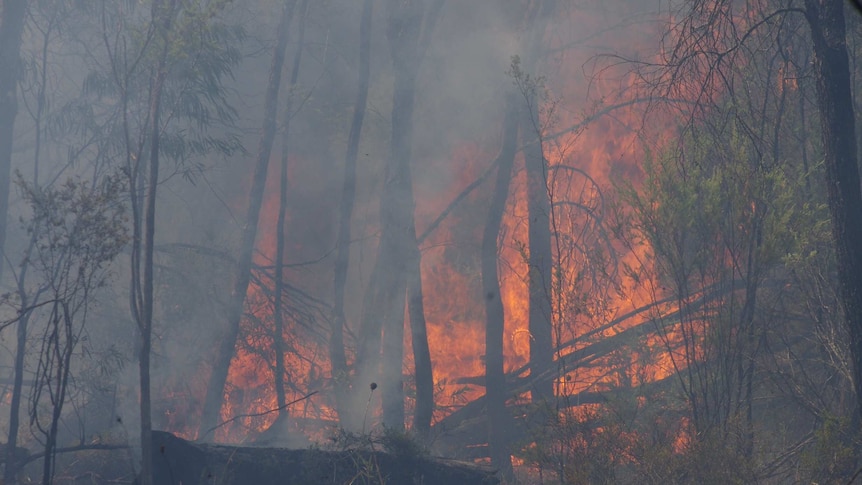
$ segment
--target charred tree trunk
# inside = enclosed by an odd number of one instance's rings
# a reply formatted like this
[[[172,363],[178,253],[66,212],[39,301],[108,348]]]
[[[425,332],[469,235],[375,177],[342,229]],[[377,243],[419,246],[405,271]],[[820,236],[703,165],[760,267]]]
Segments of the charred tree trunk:
[[[337,250],[334,275],[334,308],[329,345],[329,354],[335,388],[336,407],[341,425],[346,428],[354,428],[357,422],[355,408],[349,405],[350,382],[344,345],[344,330],[346,323],[344,308],[345,289],[350,254],[350,228],[356,191],[356,169],[360,139],[366,109],[370,75],[370,52],[373,0],[363,0],[359,34],[359,77],[353,116],[348,138],[342,193],[339,210],[339,222]]]
[[[14,124],[18,108],[17,88],[21,63],[19,58],[22,35],[26,16],[27,0],[4,0],[0,8],[0,280],[2,278],[5,261],[5,249],[7,217],[11,183],[11,161]]]
[[[287,0],[284,6],[277,30],[277,36],[264,103],[264,118],[262,135],[259,142],[258,151],[241,244],[228,311],[227,330],[221,341],[213,366],[207,389],[198,436],[201,440],[218,424],[230,362],[234,355],[249,281],[259,218],[272,147],[277,129],[276,114],[289,26],[296,0]]]
[[[284,323],[282,299],[284,290],[285,222],[287,207],[289,147],[289,129],[293,106],[293,95],[289,93],[285,109],[282,130],[282,144],[280,164],[279,205],[276,226],[276,249],[274,273],[274,299],[273,303],[275,367],[274,378],[279,418],[283,418],[287,416],[284,380],[285,373],[284,352]],[[289,87],[294,87],[297,83],[302,56],[308,0],[303,0],[300,10],[301,14],[298,27],[299,31],[297,47],[292,66]]]
[[[849,331],[854,385],[858,412],[862,413],[862,195],[858,164],[850,69],[846,41],[844,2],[840,0],[805,0],[806,18],[810,26],[815,55],[814,70],[816,80],[828,191],[828,200],[836,249],[840,291],[846,324]]]
[[[503,341],[504,335],[504,309],[500,292],[498,269],[498,240],[503,214],[505,209],[517,145],[519,118],[518,101],[514,95],[510,94],[507,99],[501,152],[496,162],[498,166],[497,178],[486,224],[483,233],[481,259],[482,283],[486,314],[485,363],[486,404],[488,416],[488,437],[489,453],[492,465],[507,477],[512,475],[508,433],[511,417],[507,413],[505,405],[507,389],[504,368]]]

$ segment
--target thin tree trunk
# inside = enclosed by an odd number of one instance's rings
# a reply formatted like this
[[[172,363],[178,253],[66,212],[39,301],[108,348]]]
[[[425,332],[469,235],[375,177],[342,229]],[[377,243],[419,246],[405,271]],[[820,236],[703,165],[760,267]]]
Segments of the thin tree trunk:
[[[31,313],[29,310],[22,314],[17,324],[17,337],[12,392],[10,403],[9,427],[6,444],[4,479],[4,483],[15,483],[15,479],[19,466],[16,462],[15,451],[20,423],[20,409],[23,386],[24,362],[26,354],[26,341],[28,324]],[[23,298],[21,302],[24,309],[27,305],[27,299]],[[21,296],[27,296],[23,292]]]
[[[551,319],[551,276],[552,262],[550,224],[550,202],[547,189],[546,164],[543,154],[543,144],[525,136],[526,147],[524,152],[527,180],[527,195],[529,224],[528,233],[529,254],[528,260],[530,358],[530,375],[539,375],[553,366],[552,324]],[[537,383],[531,394],[533,402],[550,401],[553,396],[553,385],[548,382]],[[522,133],[535,133],[533,120],[537,113],[532,105],[522,116]]]
[[[531,375],[538,375],[553,367],[552,294],[551,290],[553,257],[551,247],[551,205],[547,175],[547,162],[544,156],[543,136],[539,111],[540,100],[537,91],[541,86],[530,86],[525,94],[528,109],[522,110],[521,133],[525,147],[524,156],[527,177],[528,233],[529,254],[528,259],[530,362]],[[542,48],[545,24],[544,19],[552,10],[554,1],[544,0],[536,9],[537,19],[529,21],[528,35],[530,39],[525,67],[529,73],[538,63]],[[554,394],[552,382],[538,382],[531,392],[533,402],[552,401]]]
[[[18,108],[17,88],[21,64],[19,56],[22,35],[26,17],[27,0],[3,0],[0,18],[0,281],[2,277],[6,259],[5,252],[7,217],[11,184],[11,163],[13,143],[13,130]]]
[[[50,485],[53,481],[55,458],[55,453],[59,426],[68,386],[71,360],[75,346],[70,312],[66,302],[62,302],[58,300],[54,303],[54,313],[52,317],[54,327],[55,351],[59,354],[62,349],[62,355],[57,355],[56,359],[58,367],[57,372],[57,387],[51,395],[52,401],[52,409],[50,426],[47,434],[44,448],[43,471],[42,485]],[[65,334],[64,345],[61,349],[61,343],[59,323],[62,319]]]
[[[408,231],[409,256],[410,258],[407,284],[408,312],[411,330],[411,341],[414,359],[414,377],[416,397],[413,421],[413,431],[421,441],[427,441],[430,436],[430,428],[434,410],[434,392],[433,369],[430,353],[425,315],[421,274],[421,255],[414,222],[411,212]],[[430,44],[430,40],[445,0],[433,0],[425,14],[425,24],[415,54],[415,69],[414,78],[418,73],[418,69]]]
[[[398,288],[388,304],[388,311],[383,320],[383,330],[382,353],[383,364],[381,376],[382,423],[386,428],[403,431],[405,418],[403,384],[404,336],[406,293],[406,280],[405,275],[407,268],[399,270],[400,275],[395,277],[393,287]],[[400,260],[407,263],[407,256]],[[402,246],[399,250],[405,250]]]
[[[356,374],[352,391],[351,404],[357,410],[361,408],[367,394],[368,386],[379,380],[379,369],[381,344],[382,320],[385,314],[382,306],[391,302],[391,293],[384,290],[392,286],[392,271],[388,270],[383,262],[376,262],[371,277],[368,289],[365,294],[363,305],[363,311],[360,323],[360,332],[356,358]],[[389,238],[384,237],[389,231],[381,228],[381,238],[379,243],[378,258],[382,255],[387,258],[392,257],[383,251],[390,250]],[[361,422],[349,423],[358,427],[350,429],[365,431],[368,409]],[[386,189],[381,198],[381,206],[385,203]]]
[[[345,288],[349,261],[351,231],[350,226],[355,200],[358,151],[367,103],[370,74],[370,61],[373,0],[363,0],[359,34],[359,72],[357,93],[352,122],[349,133],[345,160],[344,177],[339,212],[339,222],[337,252],[334,271],[334,304],[329,345],[329,353],[333,379],[335,383],[335,394],[337,410],[342,427],[354,430],[358,423],[356,407],[349,404],[350,382],[343,337],[346,320],[344,309]]]
[[[481,257],[482,284],[486,315],[485,354],[485,370],[486,402],[488,417],[488,435],[489,453],[492,465],[499,470],[504,477],[512,477],[512,471],[507,431],[510,427],[510,419],[505,408],[506,394],[503,347],[504,331],[504,308],[501,297],[498,270],[498,242],[501,223],[506,204],[517,145],[519,118],[518,101],[514,94],[508,94],[506,104],[501,151],[496,162],[498,172],[486,224],[483,233]]]
[[[4,121],[0,121],[0,194],[9,194],[9,185],[12,143],[12,130],[17,109],[17,72],[19,68],[18,57],[26,7],[26,2],[14,2],[18,5],[6,1],[3,5],[0,23],[0,65],[12,66],[8,69],[0,71],[0,120],[4,120],[10,115],[8,126]],[[25,286],[31,255],[35,247],[36,237],[35,232],[31,237],[18,274],[17,288],[21,306],[26,311],[18,317],[12,393],[10,401],[10,413],[3,483],[13,483],[18,467],[14,451],[16,446],[20,421],[20,407],[23,390],[23,379],[26,350],[26,341],[31,310],[26,309],[31,302]],[[38,187],[38,168],[40,160],[42,129],[41,125],[46,95],[46,78],[49,38],[54,20],[53,16],[49,28],[43,33],[41,81],[38,92],[36,119],[36,136],[34,152],[34,161],[33,184]],[[2,277],[5,260],[4,250],[8,195],[0,195],[0,282]],[[14,61],[6,62],[8,56],[12,56],[13,52],[4,50],[15,46],[10,35],[17,36],[18,46],[14,52]],[[21,17],[16,24],[18,31],[10,32],[10,24],[16,15]],[[10,93],[6,86],[11,86],[11,107],[7,104],[10,100],[1,93]],[[44,288],[35,294],[33,299],[37,301]],[[5,141],[7,127],[9,142]],[[7,19],[7,14],[13,16]]]
[[[289,92],[284,113],[280,173],[279,208],[276,227],[277,240],[276,245],[274,284],[274,309],[273,314],[274,322],[275,378],[275,386],[280,419],[287,417],[286,400],[284,381],[285,372],[284,355],[284,326],[282,304],[282,296],[284,289],[284,279],[285,221],[287,209],[289,146],[289,134],[290,120],[292,116],[293,96]],[[308,0],[303,0],[300,11],[298,43],[291,70],[289,88],[293,88],[297,83],[302,56]]]
[[[806,18],[810,26],[815,55],[814,72],[816,80],[827,181],[829,205],[836,251],[840,291],[845,321],[849,331],[854,385],[856,394],[857,412],[862,413],[862,222],[862,189],[860,185],[851,81],[846,37],[843,0],[805,0]]]
[[[27,333],[34,306],[48,287],[43,285],[31,296],[28,292],[26,282],[30,267],[30,257],[36,247],[36,239],[39,235],[34,231],[30,236],[30,240],[18,273],[17,292],[23,312],[18,320],[15,348],[15,366],[12,381],[12,395],[9,402],[9,431],[6,442],[5,466],[3,472],[3,483],[14,483],[15,477],[21,464],[17,463],[15,453],[15,448],[18,444],[18,430],[20,423],[21,399],[24,393],[24,361],[27,355]]]
[[[144,202],[144,215],[143,225],[139,218],[140,212],[135,214],[134,225],[134,237],[138,242],[137,249],[133,251],[132,263],[133,267],[132,294],[137,296],[133,298],[132,314],[137,324],[140,335],[139,347],[140,427],[141,462],[140,481],[141,485],[152,485],[152,429],[150,364],[152,340],[154,291],[154,243],[156,212],[156,202],[160,164],[161,110],[162,93],[167,76],[167,60],[170,48],[170,31],[176,12],[176,5],[159,0],[153,2],[151,9],[151,20],[154,24],[162,44],[157,63],[151,74],[148,114],[149,168],[146,192]],[[141,241],[143,248],[143,270],[140,269],[140,257]]]
[[[230,363],[234,355],[249,282],[255,242],[271,152],[277,128],[276,118],[277,106],[289,26],[296,0],[286,0],[277,30],[277,36],[264,103],[264,115],[263,130],[259,146],[240,249],[240,256],[237,262],[227,320],[228,327],[219,347],[207,388],[198,435],[199,439],[204,439],[209,431],[218,425]]]
[[[426,441],[429,437],[434,408],[434,389],[433,374],[424,309],[423,294],[421,274],[421,255],[415,235],[415,227],[411,228],[413,244],[411,250],[408,286],[408,313],[410,322],[412,347],[414,359],[416,395],[413,423],[413,430],[421,441]]]
[[[150,362],[152,342],[154,289],[154,241],[156,217],[156,202],[160,160],[159,156],[161,128],[160,123],[162,93],[167,73],[166,65],[169,48],[167,35],[174,13],[165,5],[157,1],[154,5],[154,20],[162,23],[165,44],[157,67],[153,77],[149,118],[151,125],[148,184],[145,204],[143,290],[143,304],[139,326],[141,342],[139,360],[142,463],[140,485],[152,485],[152,428]],[[163,8],[167,10],[158,11]]]
[[[23,379],[26,351],[26,342],[29,322],[32,310],[27,308],[36,302],[46,287],[43,287],[30,299],[26,285],[27,276],[30,265],[30,258],[35,248],[37,234],[34,232],[31,237],[18,274],[17,291],[21,306],[25,310],[17,322],[16,343],[12,393],[10,400],[10,412],[4,473],[4,483],[13,483],[19,467],[15,461],[16,457],[14,451],[17,445],[17,440],[20,423],[20,408],[23,391]],[[2,241],[0,241],[0,278],[2,278],[2,269],[4,265],[2,250]],[[0,216],[0,233],[5,225],[5,208]],[[41,142],[37,141],[34,162],[38,165],[38,154]],[[0,195],[0,206],[8,199]],[[40,92],[40,99],[44,96],[44,92]],[[4,175],[0,173],[0,180]],[[8,185],[8,172],[6,175]],[[34,185],[36,178],[34,172]]]

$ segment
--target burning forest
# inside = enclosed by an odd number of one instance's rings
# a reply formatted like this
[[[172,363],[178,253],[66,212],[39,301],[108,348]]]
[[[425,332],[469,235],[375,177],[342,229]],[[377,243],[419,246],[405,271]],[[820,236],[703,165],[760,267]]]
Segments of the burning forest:
[[[0,6],[0,453],[1,483],[184,483],[195,480],[245,483],[297,459],[308,483],[393,483],[425,477],[440,481],[485,479],[508,484],[665,483],[850,483],[862,469],[862,205],[855,122],[862,16],[839,0],[569,2],[553,0],[293,0],[1,1]],[[324,477],[313,472],[325,460],[340,471]],[[311,450],[291,456],[283,448]]]

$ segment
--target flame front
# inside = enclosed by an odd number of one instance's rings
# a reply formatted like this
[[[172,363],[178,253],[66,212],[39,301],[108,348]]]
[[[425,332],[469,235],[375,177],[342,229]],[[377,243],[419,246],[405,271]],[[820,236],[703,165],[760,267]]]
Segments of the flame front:
[[[557,396],[577,398],[582,395],[665,380],[679,369],[668,350],[682,343],[677,330],[650,333],[637,345],[622,339],[619,347],[582,360],[569,358],[605,339],[626,336],[625,331],[648,324],[656,316],[674,313],[673,302],[649,311],[637,311],[664,297],[653,278],[648,245],[626,246],[615,238],[614,207],[614,183],[624,181],[637,187],[641,182],[640,164],[646,151],[656,151],[675,134],[670,116],[653,118],[647,130],[635,77],[622,71],[615,80],[581,80],[587,53],[565,47],[568,39],[556,38],[548,46],[561,52],[546,69],[553,74],[542,87],[548,94],[538,124],[547,166],[547,190],[551,205],[553,276],[550,291],[555,357],[560,369],[554,383]],[[420,240],[422,281],[435,388],[435,423],[484,394],[484,310],[480,285],[479,251],[490,191],[488,181],[471,190],[427,236],[424,232],[463,192],[485,173],[498,148],[492,131],[500,127],[490,126],[486,135],[454,142],[446,152],[415,157],[422,174],[415,177],[416,224]],[[295,308],[287,310],[283,335],[274,335],[272,269],[257,271],[246,296],[246,310],[225,393],[222,420],[230,423],[216,431],[217,440],[239,442],[255,439],[276,421],[274,338],[283,338],[288,402],[299,399],[312,390],[320,393],[288,409],[292,431],[320,438],[323,427],[338,423],[331,390],[335,384],[326,351],[328,328]],[[528,277],[528,219],[524,159],[518,154],[500,235],[499,263],[501,294],[505,312],[504,339],[505,372],[525,375],[530,356]],[[270,172],[257,240],[256,264],[260,268],[273,268],[278,202],[277,176]],[[286,271],[287,282],[310,281],[318,296],[329,294],[328,266],[315,275]],[[296,187],[311,176],[319,159],[292,157],[291,186]],[[289,221],[290,254],[302,253],[304,228],[315,215],[304,215],[303,221]],[[653,31],[633,32],[624,39],[607,36],[608,44],[654,41]],[[405,340],[405,381],[410,383],[413,363],[408,331]],[[573,24],[589,23],[589,13],[571,11]],[[594,408],[584,408],[566,417],[581,420]],[[579,100],[599,98],[602,103],[584,108]],[[354,332],[359,311],[347,315]],[[371,217],[365,234],[374,234],[376,222]],[[654,145],[645,147],[646,132]],[[367,268],[367,261],[353,264]],[[303,304],[287,298],[288,304]]]

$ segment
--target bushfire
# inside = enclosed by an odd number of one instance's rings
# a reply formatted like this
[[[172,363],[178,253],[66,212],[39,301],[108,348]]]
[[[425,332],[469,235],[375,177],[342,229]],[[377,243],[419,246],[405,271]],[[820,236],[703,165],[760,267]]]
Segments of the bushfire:
[[[602,11],[569,10],[555,22],[549,22],[541,39],[550,55],[540,64],[541,74],[512,81],[524,105],[539,99],[531,132],[522,124],[498,242],[497,260],[504,315],[503,355],[508,387],[508,404],[516,420],[529,421],[538,412],[530,394],[537,382],[551,382],[555,400],[549,403],[558,427],[577,428],[581,447],[589,436],[609,435],[608,425],[596,424],[623,390],[642,389],[631,406],[641,407],[652,395],[663,392],[687,365],[710,358],[698,343],[706,334],[705,290],[682,295],[659,277],[654,248],[647,237],[635,237],[624,228],[638,215],[625,198],[626,191],[637,191],[650,180],[643,167],[678,142],[680,124],[673,110],[655,110],[656,92],[643,88],[643,74],[596,57],[587,40],[562,31],[557,23],[579,25],[605,22]],[[341,386],[367,390],[362,431],[381,430],[380,392],[333,372],[329,357],[332,250],[319,245],[320,240],[335,241],[333,210],[341,194],[319,174],[322,156],[306,148],[290,155],[288,217],[285,231],[287,267],[281,269],[287,283],[282,295],[275,295],[274,285],[280,169],[270,167],[256,243],[255,268],[246,299],[239,341],[229,371],[219,427],[209,436],[199,436],[193,420],[177,417],[195,410],[174,408],[165,421],[169,430],[188,437],[240,443],[268,440],[274,432],[297,439],[323,440],[340,424],[335,395]],[[434,383],[432,434],[441,450],[486,460],[487,433],[469,420],[483,417],[476,405],[485,395],[485,318],[480,261],[482,236],[493,188],[502,127],[494,121],[461,137],[446,132],[444,146],[414,146],[412,183],[416,240],[421,254],[421,288]],[[345,337],[349,370],[355,365],[363,294],[370,281],[381,225],[376,195],[384,150],[371,150],[359,159],[359,196],[353,219]],[[529,261],[531,217],[525,152],[537,142],[543,155],[544,184],[540,192],[548,201],[547,230],[551,244],[550,285],[542,291],[548,302],[554,368],[534,376],[531,365],[530,281],[537,276]],[[632,45],[658,45],[661,22],[658,26],[638,24],[625,35],[595,34],[612,51],[624,51]],[[416,403],[412,336],[405,309],[402,373],[408,428]],[[722,94],[714,79],[703,79],[701,92],[689,85],[662,93],[663,102],[716,103]],[[691,422],[683,414],[663,416],[676,450],[688,447]],[[522,430],[513,463],[526,464],[538,441]],[[634,452],[636,430],[619,431],[618,459]],[[283,332],[277,336],[272,305],[280,297],[285,308]],[[276,376],[275,340],[282,341],[285,375]],[[289,405],[280,410],[275,380],[283,380]],[[199,390],[191,392],[194,403],[203,399]],[[429,101],[418,101],[420,115]],[[716,280],[704,277],[703,289]],[[417,120],[416,130],[428,128]],[[502,102],[496,112],[502,120]]]

